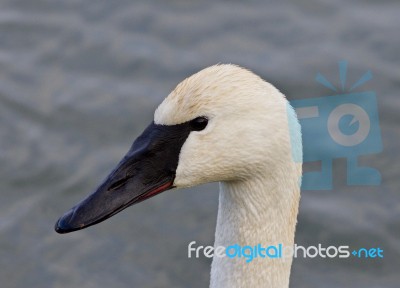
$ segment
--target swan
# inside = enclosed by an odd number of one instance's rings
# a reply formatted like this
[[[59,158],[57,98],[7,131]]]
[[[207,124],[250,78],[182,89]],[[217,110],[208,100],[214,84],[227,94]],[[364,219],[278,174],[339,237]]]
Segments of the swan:
[[[129,151],[101,185],[90,195],[63,215],[56,223],[55,230],[59,233],[66,233],[85,228],[103,221],[130,206],[173,188],[184,188],[210,182],[220,182],[219,201],[214,247],[236,244],[253,246],[259,244],[293,246],[300,197],[301,161],[295,161],[294,152],[301,154],[301,130],[295,113],[283,94],[270,84],[249,70],[232,64],[219,64],[204,69],[181,82],[164,100],[155,111],[154,120],[134,142]],[[218,257],[214,255],[211,267],[210,288],[231,287],[288,287],[292,258],[256,258],[248,264],[243,258]]]

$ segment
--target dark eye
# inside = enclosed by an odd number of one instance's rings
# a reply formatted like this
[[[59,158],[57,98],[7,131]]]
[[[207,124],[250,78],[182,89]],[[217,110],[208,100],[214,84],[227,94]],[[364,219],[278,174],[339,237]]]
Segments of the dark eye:
[[[191,126],[194,132],[195,131],[200,131],[204,129],[207,125],[208,123],[208,119],[205,117],[198,117],[190,121]]]

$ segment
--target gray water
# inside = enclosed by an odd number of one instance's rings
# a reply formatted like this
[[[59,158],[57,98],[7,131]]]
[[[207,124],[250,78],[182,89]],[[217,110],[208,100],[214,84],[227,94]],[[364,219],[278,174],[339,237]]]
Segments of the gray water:
[[[52,230],[56,219],[95,188],[126,152],[135,138],[152,119],[154,109],[177,83],[192,73],[215,63],[236,63],[251,69],[275,85],[292,100],[329,95],[329,91],[313,80],[318,71],[338,84],[337,61],[344,59],[349,61],[348,80],[353,82],[369,69],[375,77],[360,89],[373,90],[377,95],[383,146],[381,154],[362,156],[360,162],[380,170],[383,180],[380,187],[346,186],[344,158],[334,160],[334,189],[330,191],[303,191],[296,237],[296,243],[304,245],[349,245],[357,247],[380,247],[385,250],[384,259],[354,260],[295,259],[290,287],[399,287],[400,247],[399,143],[400,75],[400,2],[394,1],[252,1],[244,4],[238,1],[135,1],[95,1],[1,0],[0,8],[0,288],[21,287],[208,287],[210,259],[187,259],[187,244],[194,240],[203,245],[212,245],[217,210],[218,188],[215,183],[188,190],[170,191],[128,209],[105,222],[82,231],[60,236]]]

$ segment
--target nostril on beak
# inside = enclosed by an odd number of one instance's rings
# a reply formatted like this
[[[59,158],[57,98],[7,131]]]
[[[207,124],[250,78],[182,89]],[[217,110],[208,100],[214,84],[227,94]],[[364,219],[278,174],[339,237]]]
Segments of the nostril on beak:
[[[125,177],[121,179],[116,181],[110,185],[110,187],[106,190],[109,191],[115,190],[125,185],[128,180],[134,176],[125,176]]]

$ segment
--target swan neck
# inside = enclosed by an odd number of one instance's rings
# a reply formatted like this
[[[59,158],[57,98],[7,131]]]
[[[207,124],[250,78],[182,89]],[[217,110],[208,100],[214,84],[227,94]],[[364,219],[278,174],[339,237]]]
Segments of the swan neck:
[[[289,180],[287,184],[282,186],[281,177],[272,177],[267,180],[262,178],[255,178],[244,181],[220,183],[219,206],[214,247],[222,246],[226,247],[237,244],[243,247],[247,245],[253,247],[261,244],[263,248],[272,245],[277,246],[281,243],[283,248],[288,246],[293,247],[296,221],[298,209],[300,191],[296,181]],[[270,287],[279,288],[288,287],[292,258],[254,258],[247,264],[245,258],[214,257],[212,265],[210,287],[214,288],[229,287]]]

